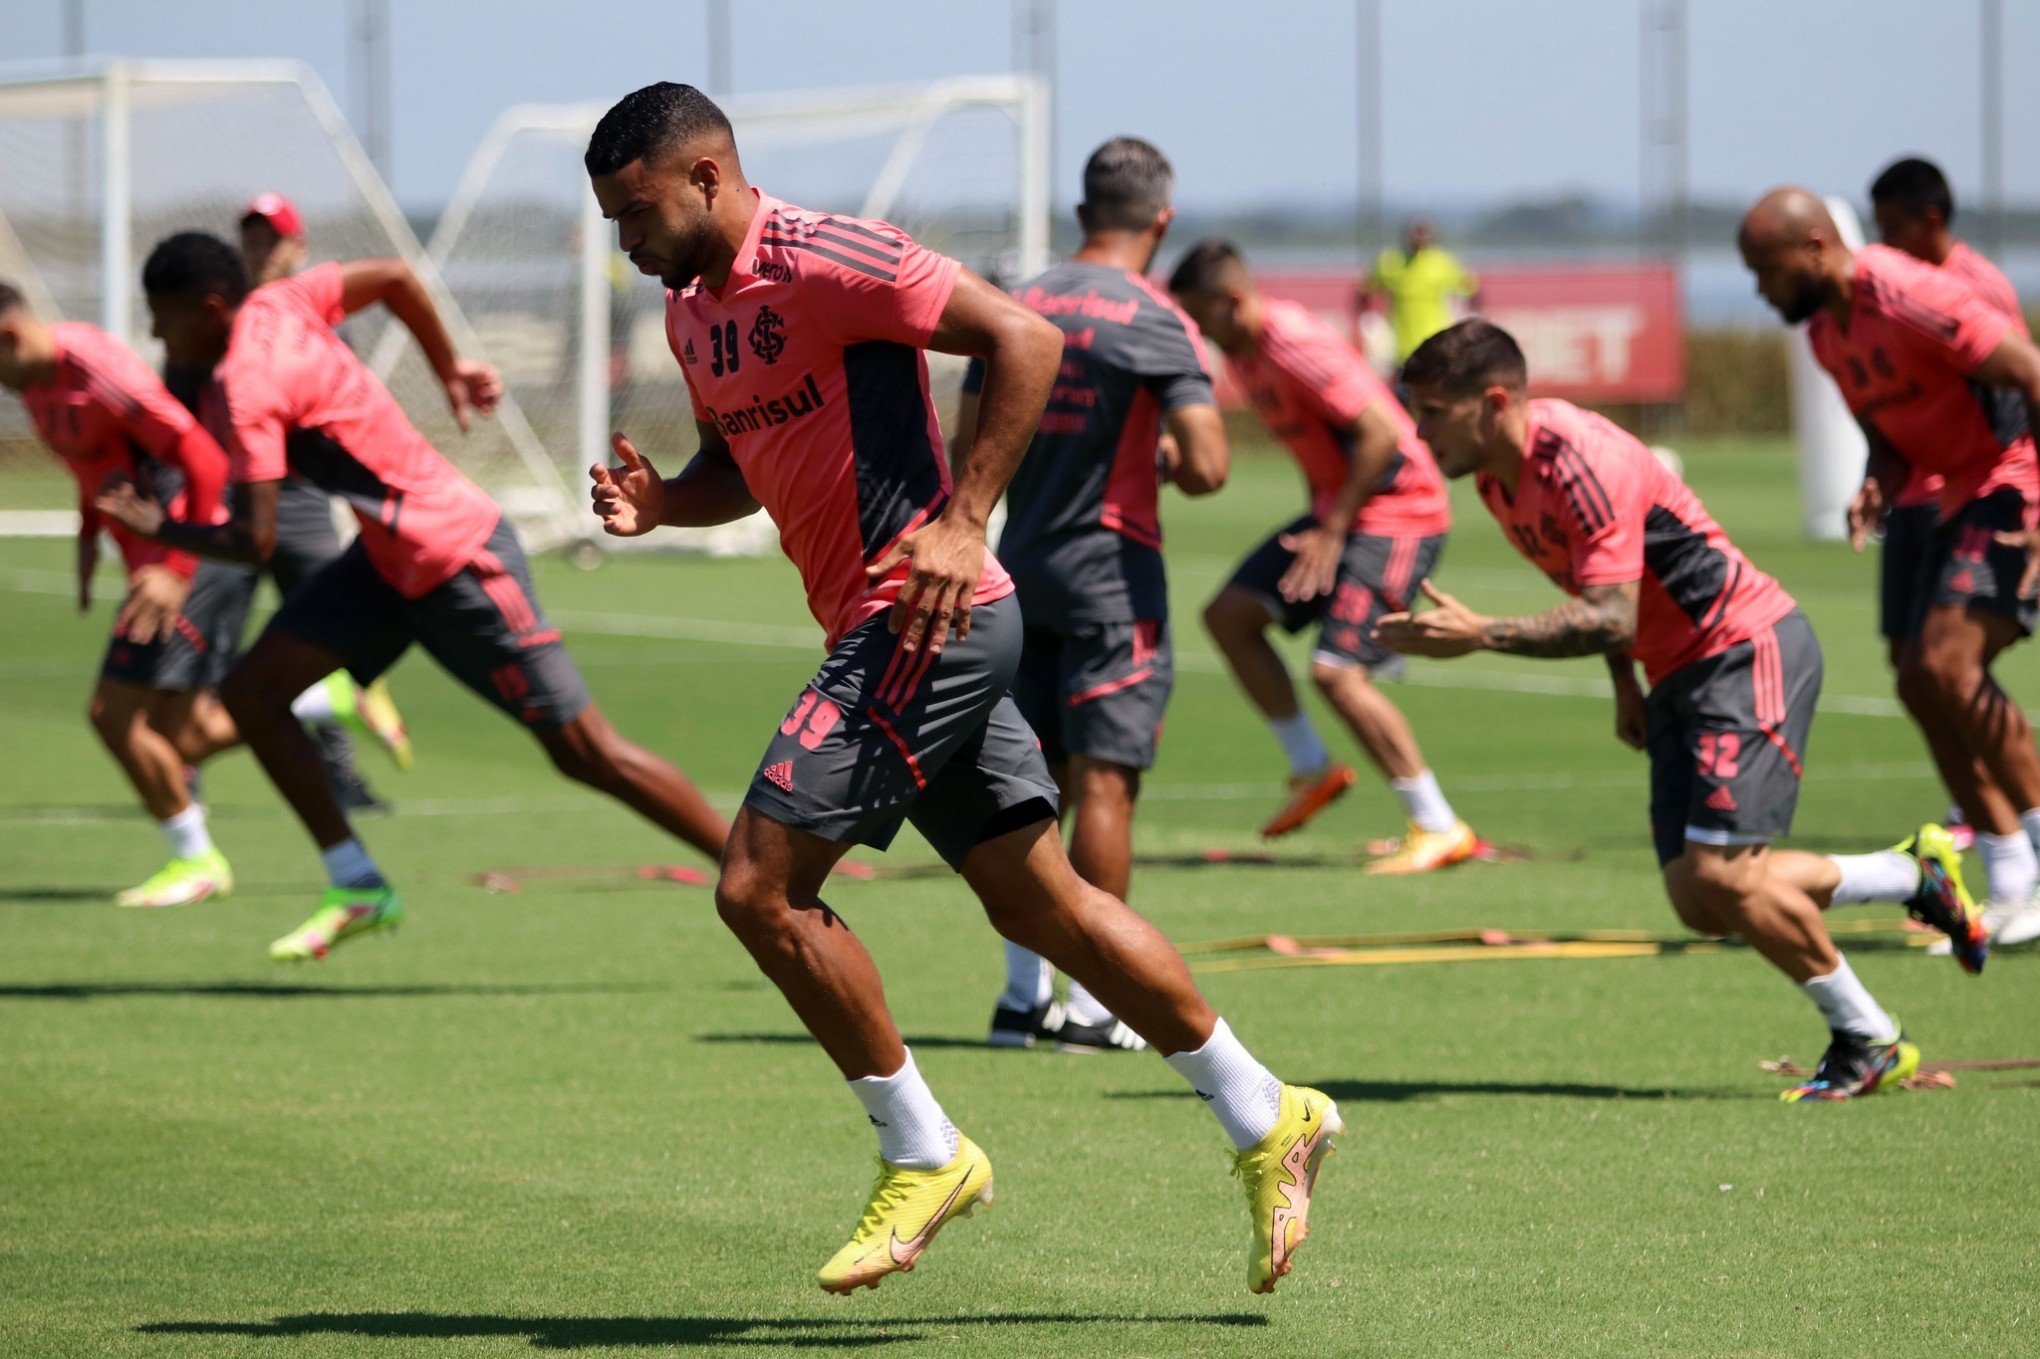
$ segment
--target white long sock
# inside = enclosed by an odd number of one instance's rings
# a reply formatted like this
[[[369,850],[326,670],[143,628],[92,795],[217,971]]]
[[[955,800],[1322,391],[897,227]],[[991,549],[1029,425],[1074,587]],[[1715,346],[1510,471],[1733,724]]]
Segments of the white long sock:
[[[384,885],[385,881],[376,865],[358,840],[351,838],[320,852],[331,884],[337,887],[376,887]]]
[[[1029,1011],[1047,1002],[1052,994],[1052,968],[1045,958],[1008,940],[1004,944],[1008,980],[998,1002],[1001,1007],[1014,1010]]]
[[[2040,807],[2020,812],[2019,819],[2030,842],[2040,851]]]
[[[194,802],[183,811],[157,824],[174,858],[183,859],[197,858],[212,851],[214,846],[210,837],[205,808],[200,804]]]
[[[893,1165],[908,1169],[931,1170],[945,1165],[955,1158],[960,1137],[918,1071],[909,1049],[902,1067],[890,1076],[852,1079],[848,1083],[878,1134],[881,1156]]]
[[[2032,843],[2022,831],[2006,835],[1977,833],[1976,845],[1985,867],[1991,900],[2007,903],[2021,903],[2031,896],[2040,877],[2040,859],[2036,854]]]
[[[1401,802],[1407,819],[1425,831],[1437,833],[1451,830],[1459,822],[1456,814],[1444,795],[1433,772],[1427,769],[1414,778],[1391,780],[1391,785]]]
[[[1280,1110],[1281,1082],[1240,1044],[1222,1017],[1203,1048],[1166,1056],[1167,1063],[1190,1084],[1199,1097],[1206,1102],[1237,1149],[1244,1150],[1257,1144],[1272,1131]]]
[[[1856,977],[1847,960],[1843,958],[1832,973],[1803,982],[1802,989],[1822,1013],[1831,1030],[1849,1033],[1875,1041],[1885,1041],[1897,1035],[1897,1026]]]
[[[1895,850],[1884,850],[1862,855],[1832,855],[1828,858],[1841,871],[1841,882],[1833,892],[1831,903],[1838,906],[1870,902],[1902,902],[1913,894],[1919,887],[1919,866],[1913,859]]]
[[[1307,713],[1300,710],[1292,717],[1281,719],[1269,719],[1269,726],[1288,759],[1292,776],[1300,776],[1318,771],[1330,763],[1330,753]]]
[[[1065,1012],[1068,1019],[1076,1023],[1086,1025],[1109,1023],[1115,1018],[1107,1007],[1078,982],[1071,978],[1065,1005]]]
[[[300,723],[312,725],[328,725],[338,721],[334,698],[330,685],[333,677],[329,676],[316,682],[296,697],[291,704],[291,711]]]

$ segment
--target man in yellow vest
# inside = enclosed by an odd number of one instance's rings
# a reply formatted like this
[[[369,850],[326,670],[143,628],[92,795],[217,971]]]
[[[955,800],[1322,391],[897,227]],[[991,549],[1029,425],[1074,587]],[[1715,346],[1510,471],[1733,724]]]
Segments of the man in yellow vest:
[[[1479,310],[1479,281],[1450,253],[1436,244],[1433,226],[1427,220],[1413,219],[1406,225],[1402,247],[1383,250],[1360,288],[1363,309],[1377,297],[1386,297],[1394,336],[1398,370],[1421,343],[1460,319],[1454,302],[1463,301],[1469,310]]]

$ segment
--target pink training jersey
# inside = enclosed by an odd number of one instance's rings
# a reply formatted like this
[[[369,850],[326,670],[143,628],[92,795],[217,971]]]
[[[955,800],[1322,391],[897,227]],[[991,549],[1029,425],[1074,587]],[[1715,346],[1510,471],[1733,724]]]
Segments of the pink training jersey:
[[[405,598],[421,598],[476,558],[500,517],[500,508],[417,432],[389,393],[332,328],[343,314],[341,266],[328,263],[252,291],[235,319],[228,348],[202,403],[202,413],[227,450],[235,483],[276,481],[294,472],[347,501],[359,521],[362,543],[377,572]]]
[[[1971,375],[2015,326],[1956,275],[1889,248],[1873,245],[1855,251],[1850,319],[1845,329],[1824,309],[1808,321],[1808,337],[1816,357],[1837,382],[1851,411],[1880,435],[1911,467],[1913,476],[1937,474],[1945,478],[1940,501],[1944,520],[1969,502],[2003,486],[2017,487],[2033,505],[2040,485],[2022,399],[1972,382]]]
[[[900,538],[938,513],[952,489],[924,351],[953,292],[961,265],[922,247],[893,225],[803,210],[752,189],[758,202],[725,284],[713,290],[697,281],[667,295],[666,333],[692,396],[695,418],[720,430],[751,493],[777,524],[783,549],[802,575],[812,614],[827,632],[830,648],[858,625],[891,607],[907,575],[906,562],[875,583],[864,570]],[[973,603],[987,603],[1012,593],[1012,582],[988,552]]]
[[[2016,292],[2004,274],[1984,256],[1962,241],[1956,241],[1948,257],[1939,266],[1943,271],[1961,277],[1983,301],[2011,321],[2021,336],[2030,335]],[[1894,506],[1902,508],[1937,502],[1944,482],[1942,476],[1915,472],[1894,501]]]
[[[1253,353],[1226,359],[1230,370],[1246,391],[1259,418],[1288,448],[1304,473],[1312,498],[1312,513],[1322,519],[1333,512],[1351,466],[1351,425],[1367,407],[1377,406],[1399,430],[1398,454],[1381,483],[1364,502],[1351,530],[1382,536],[1431,536],[1449,530],[1450,512],[1445,485],[1431,453],[1400,403],[1349,344],[1309,309],[1286,299],[1264,299],[1263,330]]]
[[[110,531],[131,576],[141,566],[162,563],[188,579],[196,572],[196,558],[135,534],[123,526],[101,519],[91,503],[109,477],[123,473],[163,503],[172,517],[213,525],[225,520],[222,495],[228,472],[227,456],[140,357],[112,335],[85,323],[60,322],[51,326],[57,347],[55,380],[31,386],[21,394],[40,439],[65,465],[78,485],[81,534]]]
[[[1481,498],[1520,552],[1563,590],[1577,597],[1586,587],[1640,581],[1637,627],[1631,650],[1653,687],[1682,666],[1715,655],[1764,632],[1796,606],[1791,596],[1739,552],[1693,493],[1639,441],[1604,418],[1554,398],[1529,402],[1529,445],[1519,483],[1513,498],[1499,480],[1482,473],[1477,482]]]

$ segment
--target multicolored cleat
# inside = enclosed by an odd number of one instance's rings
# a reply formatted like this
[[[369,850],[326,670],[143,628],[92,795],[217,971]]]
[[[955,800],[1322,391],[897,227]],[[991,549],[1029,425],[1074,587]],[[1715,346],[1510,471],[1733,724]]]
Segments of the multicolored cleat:
[[[876,1288],[887,1274],[912,1270],[923,1251],[942,1227],[957,1216],[968,1217],[979,1203],[989,1206],[993,1200],[993,1174],[987,1155],[974,1143],[959,1134],[957,1154],[948,1165],[932,1170],[905,1169],[880,1159],[880,1170],[868,1203],[852,1237],[821,1269],[817,1278],[823,1290],[845,1296],[862,1287]]]
[[[383,679],[379,678],[367,686],[357,689],[343,671],[338,676],[344,683],[352,698],[343,708],[336,698],[335,711],[344,723],[358,732],[375,740],[384,748],[400,771],[408,771],[413,765],[414,757],[406,726]]]
[[[1276,815],[1261,828],[1260,834],[1267,839],[1279,838],[1301,828],[1350,789],[1358,778],[1352,767],[1333,761],[1321,771],[1292,778],[1287,799]]]
[[[1406,875],[1430,872],[1468,861],[1480,853],[1480,841],[1467,823],[1458,820],[1450,830],[1438,832],[1424,830],[1413,822],[1408,824],[1404,838],[1389,852],[1368,862],[1363,869],[1364,873],[1382,875]]]
[[[339,943],[380,930],[393,928],[402,921],[402,905],[394,889],[386,885],[371,887],[329,887],[323,894],[321,907],[303,926],[270,944],[270,957],[276,962],[298,962],[322,959]]]
[[[172,859],[167,865],[140,885],[117,894],[116,903],[120,907],[152,909],[196,904],[212,898],[228,896],[233,888],[233,876],[228,863],[216,848],[196,857]]]
[[[1786,1102],[1837,1101],[1865,1096],[1909,1078],[1917,1072],[1921,1058],[1917,1047],[1906,1039],[1902,1030],[1896,1037],[1879,1043],[1837,1030],[1831,1032],[1831,1043],[1811,1078],[1781,1093],[1780,1099]]]
[[[1919,888],[1904,903],[1910,917],[1933,927],[1948,937],[1953,955],[1965,972],[1980,974],[1988,958],[1991,941],[1982,913],[1976,906],[1964,884],[1961,873],[1961,855],[1950,832],[1938,825],[1928,823],[1894,849],[1916,861],[1920,872]]]
[[[1248,1285],[1253,1293],[1270,1293],[1292,1267],[1294,1255],[1308,1237],[1308,1218],[1318,1171],[1344,1127],[1334,1102],[1319,1090],[1284,1084],[1276,1126],[1257,1146],[1236,1153],[1233,1174],[1242,1182],[1248,1201],[1251,1235],[1248,1259]]]

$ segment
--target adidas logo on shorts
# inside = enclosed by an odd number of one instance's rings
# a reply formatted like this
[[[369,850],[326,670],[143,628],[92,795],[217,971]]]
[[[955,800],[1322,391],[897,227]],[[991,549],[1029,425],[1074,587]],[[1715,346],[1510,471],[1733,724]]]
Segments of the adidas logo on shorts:
[[[1722,812],[1735,812],[1738,808],[1730,790],[1725,784],[1717,787],[1705,800],[1704,806],[1712,810]]]
[[[783,761],[767,767],[762,771],[763,777],[783,790],[789,792],[793,791],[792,767],[790,761]]]

